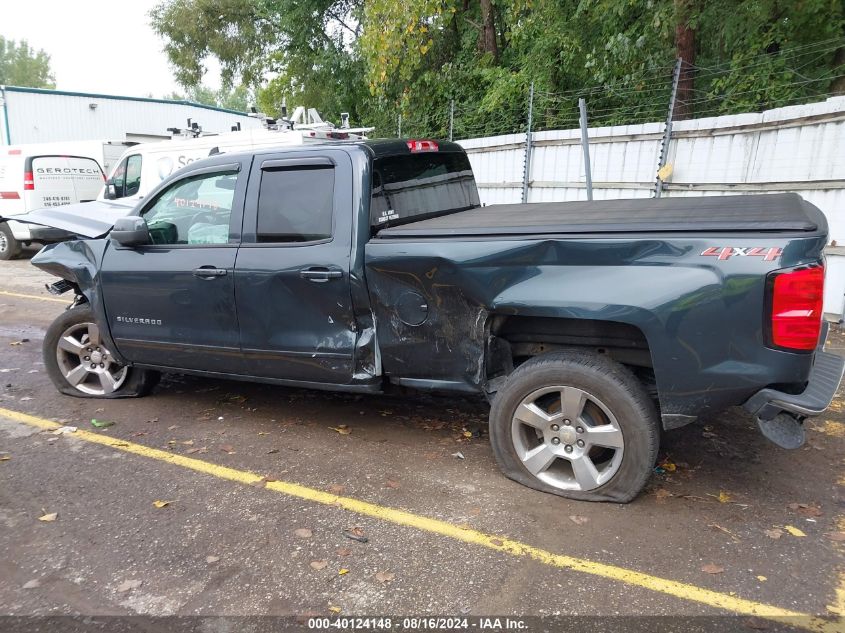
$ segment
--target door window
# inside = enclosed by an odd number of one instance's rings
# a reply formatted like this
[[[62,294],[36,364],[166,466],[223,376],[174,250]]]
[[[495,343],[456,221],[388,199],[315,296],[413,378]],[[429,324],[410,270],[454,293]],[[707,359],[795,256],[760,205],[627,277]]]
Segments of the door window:
[[[123,197],[133,196],[137,194],[140,188],[141,182],[141,174],[142,156],[138,154],[127,157],[125,176],[125,183]]]
[[[262,171],[258,203],[257,230],[257,241],[265,243],[294,242],[312,242],[331,238],[332,232],[334,188],[334,168],[322,167],[315,168],[266,169]]]
[[[159,194],[153,204],[142,213],[147,224],[154,244],[168,245],[183,244],[189,245],[226,244],[229,240],[229,224],[238,175],[236,171],[223,171],[193,176],[178,181]]]

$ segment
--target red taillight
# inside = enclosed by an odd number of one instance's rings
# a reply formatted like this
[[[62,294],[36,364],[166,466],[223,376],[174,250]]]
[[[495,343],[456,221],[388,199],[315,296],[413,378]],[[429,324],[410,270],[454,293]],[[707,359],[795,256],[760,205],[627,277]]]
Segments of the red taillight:
[[[34,190],[35,188],[34,184],[33,171],[28,171],[24,173],[24,190]]]
[[[18,149],[8,150],[8,155],[20,155],[22,152],[22,150]]]
[[[437,142],[433,140],[409,140],[405,142],[410,152],[435,152],[439,150],[439,146]]]
[[[812,350],[816,348],[821,330],[821,321],[823,305],[824,266],[808,268],[775,274],[772,292],[771,333],[773,344],[778,347],[799,350]]]

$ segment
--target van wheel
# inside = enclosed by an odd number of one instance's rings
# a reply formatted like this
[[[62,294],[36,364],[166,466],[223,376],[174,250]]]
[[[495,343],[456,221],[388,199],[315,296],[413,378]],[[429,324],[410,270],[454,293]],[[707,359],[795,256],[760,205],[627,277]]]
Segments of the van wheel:
[[[7,223],[2,223],[0,226],[0,260],[10,260],[19,256],[21,252],[21,245],[19,241],[15,239]]]
[[[120,365],[113,358],[110,352],[103,344],[90,305],[84,304],[66,311],[55,320],[48,329],[43,344],[43,358],[48,375],[58,390],[66,395],[91,398],[112,398],[145,396],[158,383],[159,373]]]
[[[490,415],[490,438],[495,457],[507,476],[531,488],[578,500],[629,502],[642,490],[652,472],[659,445],[659,424],[655,407],[641,384],[627,368],[605,357],[592,353],[574,351],[546,354],[526,362],[513,372],[495,398]]]

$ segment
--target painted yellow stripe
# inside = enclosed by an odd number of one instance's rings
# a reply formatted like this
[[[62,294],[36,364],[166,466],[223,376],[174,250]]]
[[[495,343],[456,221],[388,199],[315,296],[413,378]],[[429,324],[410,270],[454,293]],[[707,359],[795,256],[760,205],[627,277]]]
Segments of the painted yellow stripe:
[[[343,497],[290,482],[272,481],[265,484],[265,489],[312,502],[340,508],[384,521],[444,536],[462,542],[484,547],[517,557],[527,558],[552,567],[580,572],[638,587],[670,596],[747,616],[754,616],[824,633],[842,633],[845,629],[842,618],[831,620],[766,604],[620,567],[551,552],[505,537],[490,534],[404,511],[348,497]],[[93,432],[78,430],[73,436],[79,439],[170,464],[241,484],[254,484],[263,480],[261,475],[218,465]],[[0,407],[0,417],[45,430],[52,430],[61,426],[56,422]]]
[[[61,299],[53,297],[17,293],[6,291],[0,290],[0,295],[4,296],[45,301],[62,303],[66,305],[70,303],[70,301],[66,299]]]

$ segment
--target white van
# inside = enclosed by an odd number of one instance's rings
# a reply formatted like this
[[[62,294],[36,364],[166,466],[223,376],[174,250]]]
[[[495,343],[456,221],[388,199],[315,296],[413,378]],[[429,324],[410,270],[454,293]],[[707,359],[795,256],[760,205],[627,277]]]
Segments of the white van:
[[[122,152],[128,144],[121,142],[68,142],[64,143],[35,144],[0,147],[0,216],[21,215],[40,208],[66,205],[95,200],[103,190],[104,176],[102,162],[113,162],[115,151]],[[48,231],[41,231],[36,237],[32,234],[29,225],[14,221],[0,223],[0,260],[12,259],[19,254],[23,245],[33,242],[47,242],[51,239]],[[56,234],[55,239],[67,237]]]
[[[254,149],[307,144],[329,140],[360,140],[366,138],[365,133],[374,128],[359,128],[335,127],[320,120],[316,123],[299,125],[293,129],[270,129],[256,128],[194,138],[176,137],[170,140],[139,144],[128,149],[110,174],[100,200],[118,200],[132,206],[172,173],[192,162],[220,153],[229,153]],[[309,111],[309,121],[319,117],[313,109]],[[301,107],[294,113],[294,120],[298,117]]]

